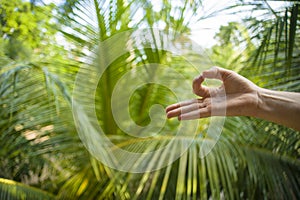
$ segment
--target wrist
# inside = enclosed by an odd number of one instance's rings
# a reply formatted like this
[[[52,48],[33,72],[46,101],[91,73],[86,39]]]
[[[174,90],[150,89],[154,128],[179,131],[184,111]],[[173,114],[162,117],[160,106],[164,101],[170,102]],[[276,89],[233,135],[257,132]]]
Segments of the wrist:
[[[264,113],[268,112],[267,111],[266,96],[266,95],[268,92],[268,90],[263,88],[258,87],[257,92],[256,108],[254,109],[256,110],[253,116],[259,118],[263,118]]]
[[[265,99],[264,97],[267,92],[266,89],[256,86],[256,87],[251,96],[251,100],[248,107],[248,111],[246,114],[246,116],[256,117],[257,118],[261,118],[262,116],[266,111],[266,106]]]

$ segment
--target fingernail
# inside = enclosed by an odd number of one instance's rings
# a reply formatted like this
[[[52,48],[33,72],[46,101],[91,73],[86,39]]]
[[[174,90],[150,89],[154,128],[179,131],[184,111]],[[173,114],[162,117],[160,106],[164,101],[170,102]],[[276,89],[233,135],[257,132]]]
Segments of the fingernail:
[[[168,119],[172,118],[171,114],[170,113],[166,113],[168,114],[166,115]]]

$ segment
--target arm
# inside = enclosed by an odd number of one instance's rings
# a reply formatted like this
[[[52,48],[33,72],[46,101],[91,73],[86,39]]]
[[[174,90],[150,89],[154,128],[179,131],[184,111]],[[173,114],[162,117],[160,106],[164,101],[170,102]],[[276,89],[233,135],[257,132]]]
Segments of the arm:
[[[255,117],[265,119],[294,129],[300,131],[300,93],[274,91],[261,88],[259,92],[260,101],[259,102],[257,112],[252,115]]]
[[[300,94],[298,93],[273,91],[261,88],[242,76],[230,70],[223,69],[223,68],[214,67],[209,70],[204,71],[200,76],[195,78],[193,82],[193,90],[195,94],[201,97],[201,98],[178,103],[171,105],[166,108],[167,116],[169,118],[176,117],[180,120],[187,120],[208,117],[213,115],[211,112],[213,105],[215,109],[226,109],[226,116],[250,116],[260,118],[284,125],[295,129],[296,130],[300,130]],[[205,78],[210,78],[219,79],[224,83],[218,88],[209,88],[202,85]],[[216,97],[221,94],[221,90],[225,90],[226,102],[219,102],[212,105],[210,99]]]

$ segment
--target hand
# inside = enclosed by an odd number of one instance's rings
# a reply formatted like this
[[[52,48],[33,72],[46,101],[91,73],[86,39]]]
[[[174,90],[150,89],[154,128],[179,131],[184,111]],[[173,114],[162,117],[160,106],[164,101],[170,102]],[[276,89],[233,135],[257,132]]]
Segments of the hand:
[[[232,71],[217,67],[214,67],[210,69],[205,71],[199,76],[193,80],[193,92],[200,97],[200,98],[177,103],[169,106],[166,109],[168,119],[169,118],[176,117],[180,120],[188,120],[192,119],[203,118],[215,115],[240,116],[245,115],[250,116],[255,115],[258,105],[258,92],[260,88],[250,81],[242,76]],[[203,81],[207,78],[212,79],[220,79],[223,83],[220,87],[216,88],[210,88],[202,85]],[[214,100],[212,105],[212,98],[226,99],[226,101],[222,101]]]

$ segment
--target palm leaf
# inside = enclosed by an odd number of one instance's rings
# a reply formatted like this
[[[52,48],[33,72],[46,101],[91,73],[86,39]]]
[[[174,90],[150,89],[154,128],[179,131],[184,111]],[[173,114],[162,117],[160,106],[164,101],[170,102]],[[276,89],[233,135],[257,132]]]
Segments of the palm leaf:
[[[6,179],[0,178],[0,198],[4,200],[5,199],[10,199],[14,200],[23,199],[55,199],[55,196],[50,193],[44,191],[34,187],[31,187],[27,185],[21,183]]]
[[[105,180],[104,188],[94,189],[102,194],[100,198],[117,197],[127,199],[150,198],[168,198],[196,199],[200,197],[204,199],[228,197],[232,199],[247,198],[277,198],[275,192],[280,191],[280,198],[297,198],[299,179],[290,177],[294,173],[298,173],[299,163],[290,155],[295,155],[296,151],[287,148],[288,144],[297,145],[298,135],[292,136],[290,140],[277,151],[273,152],[273,148],[279,142],[275,140],[279,133],[270,136],[265,132],[266,124],[261,123],[260,129],[255,127],[260,121],[253,123],[247,119],[234,119],[227,119],[224,132],[218,143],[208,155],[201,160],[199,152],[203,143],[209,143],[210,140],[200,137],[195,140],[187,151],[174,163],[154,172],[146,172],[142,174],[123,173],[109,170],[110,178]],[[144,49],[137,50],[131,54],[123,54],[104,71],[99,83],[96,95],[98,121],[90,122],[84,117],[89,114],[88,93],[92,91],[91,84],[95,83],[97,71],[94,66],[103,66],[111,56],[109,49],[115,52],[125,44],[121,42],[114,47],[104,45],[100,51],[100,60],[93,62],[93,56],[98,53],[92,47],[103,41],[117,35],[121,31],[114,28],[119,21],[124,27],[123,31],[128,29],[128,25],[133,19],[129,17],[125,19],[115,13],[127,13],[123,15],[134,17],[133,11],[139,10],[138,6],[143,5],[140,9],[145,9],[144,16],[134,23],[137,27],[143,22],[150,26],[155,24],[156,17],[151,11],[151,3],[144,1],[138,3],[130,2],[131,7],[116,6],[122,8],[118,11],[113,10],[111,2],[102,2],[96,1],[87,1],[90,7],[96,12],[84,19],[89,23],[78,23],[76,16],[79,18],[83,16],[85,3],[78,3],[75,13],[75,18],[71,19],[74,29],[65,35],[77,44],[81,48],[88,46],[90,51],[89,55],[79,55],[90,62],[81,63],[80,67],[89,78],[84,86],[85,91],[77,94],[82,100],[83,110],[78,109],[82,122],[88,130],[88,124],[100,123],[107,132],[109,137],[118,147],[139,152],[150,151],[170,141],[167,137],[155,137],[148,140],[132,138],[119,129],[114,121],[111,110],[111,96],[118,80],[133,67],[148,75],[149,79],[159,77],[164,71],[150,73],[145,69],[141,69],[141,65],[154,62],[165,63],[168,53],[156,49],[160,44],[159,40],[154,40],[154,47],[145,45]],[[156,86],[144,87],[135,92],[132,107],[137,109],[133,111],[138,124],[145,125],[150,121],[146,113],[150,105],[157,102],[167,105],[172,99],[165,99],[166,93]],[[254,60],[260,66],[269,59],[266,54],[260,55],[260,52],[275,52],[277,62],[281,59],[280,47],[277,41],[283,41],[284,29],[285,25],[279,23],[273,28],[271,17],[270,25],[265,28],[263,43],[259,47]],[[159,164],[162,160],[174,158],[176,150],[192,142],[190,137],[183,137],[175,141],[172,148],[168,153],[156,154],[146,160],[136,160],[135,167],[143,166],[147,169]],[[166,27],[187,31],[181,25],[186,23],[182,18],[186,10],[185,6],[179,10],[182,17],[176,21],[166,14]],[[95,162],[93,169],[97,177],[105,171],[101,163]],[[79,183],[77,192],[80,188],[90,191],[88,187],[81,187],[85,180],[82,175],[71,180]],[[178,124],[170,122],[169,129],[171,133]],[[253,6],[268,10],[261,2]],[[249,42],[249,38],[254,39],[256,36],[250,35],[246,44],[252,45],[256,42]],[[275,29],[278,35],[273,43],[272,34]],[[166,10],[171,11],[171,4],[166,0]],[[277,50],[269,50],[271,44],[277,45]],[[275,169],[264,174],[273,164]],[[205,134],[206,129],[202,128],[201,133]],[[244,188],[241,182],[248,183]],[[255,189],[254,193],[250,192],[251,187]],[[90,183],[93,176],[89,173]],[[241,67],[241,72],[245,73],[245,69]],[[85,198],[92,198],[96,196],[85,196]],[[97,26],[92,20],[97,19]],[[64,187],[71,189],[71,184]],[[185,0],[183,5],[188,5]],[[87,32],[81,30],[93,30]],[[80,29],[76,27],[87,27]],[[273,126],[268,123],[269,128]],[[263,16],[268,16],[265,12]],[[181,72],[189,74],[183,70]],[[273,70],[268,70],[269,74]],[[109,154],[106,159],[110,159]]]
[[[54,58],[24,65],[10,64],[1,68],[0,90],[1,98],[1,148],[1,162],[12,170],[8,174],[4,166],[2,176],[23,181],[33,173],[37,174],[46,166],[52,169],[56,177],[60,177],[59,186],[54,185],[51,190],[58,194],[58,198],[81,199],[113,198],[124,199],[210,199],[228,198],[233,199],[259,199],[264,198],[295,199],[299,197],[299,133],[264,121],[245,118],[231,118],[226,120],[223,133],[215,146],[207,156],[203,156],[207,147],[218,139],[206,137],[208,120],[201,123],[195,136],[188,128],[185,135],[174,139],[175,131],[180,123],[173,120],[168,121],[161,134],[144,139],[128,136],[126,131],[120,129],[114,119],[111,103],[114,90],[122,77],[133,69],[138,73],[131,75],[133,79],[143,78],[156,81],[162,78],[176,76],[165,68],[148,68],[147,64],[155,63],[169,65],[188,80],[197,74],[197,70],[189,70],[189,63],[178,57],[173,57],[168,52],[158,49],[166,42],[163,37],[157,37],[153,30],[149,35],[151,40],[133,51],[122,54],[105,68],[112,55],[128,44],[128,38],[115,41],[114,46],[104,45],[106,41],[127,30],[133,33],[141,26],[156,26],[162,18],[165,23],[164,32],[174,39],[179,35],[173,33],[185,34],[189,32],[188,24],[196,13],[201,1],[179,1],[180,7],[170,1],[163,1],[161,12],[152,12],[153,4],[149,1],[91,1],[68,1],[73,8],[62,18],[66,20],[61,31],[68,43],[74,45],[66,58]],[[239,66],[239,71],[255,81],[267,79],[258,84],[262,86],[299,91],[298,26],[298,6],[294,5],[281,13],[270,9],[262,2],[248,3],[247,8],[264,9],[264,22],[251,19],[246,29],[242,26],[238,27],[238,31],[243,34],[250,51],[246,56],[253,55],[248,61],[250,68]],[[128,164],[136,171],[142,166],[147,171],[143,173],[128,173],[112,170],[96,159],[98,152],[91,150],[92,156],[86,151],[75,134],[75,128],[70,115],[70,93],[75,76],[79,69],[85,79],[81,92],[75,93],[83,107],[76,107],[76,101],[73,112],[79,116],[79,122],[88,134],[80,136],[91,141],[87,146],[95,147],[98,132],[90,128],[95,124],[100,124],[111,141],[119,148],[138,153],[151,152],[167,145],[172,141],[171,146],[166,151],[153,153],[151,157],[141,157]],[[157,103],[165,106],[177,100],[166,87],[150,84],[139,88],[134,92],[129,107],[135,123],[144,126],[151,122],[148,113],[150,106]],[[97,120],[91,121],[87,118],[91,111],[90,102],[96,102]],[[170,81],[168,87],[182,88],[177,91],[182,94],[187,93],[181,82]],[[113,156],[104,151],[99,152],[109,161]],[[121,157],[115,163],[131,162],[127,157]],[[151,172],[154,166],[163,166],[164,161],[168,163],[164,168]],[[186,55],[194,58],[193,63],[205,62],[203,58],[195,59],[195,55]],[[97,84],[96,98],[91,97],[94,84]],[[241,60],[245,63],[245,59],[235,58],[228,64],[233,64]],[[5,191],[12,191],[16,188],[10,183]],[[34,132],[37,136],[30,139],[28,131]],[[40,188],[47,188],[47,181],[42,182]],[[177,153],[189,146],[179,158]],[[97,80],[99,71],[103,73],[101,79]],[[120,120],[126,125],[133,121]],[[189,41],[182,37],[183,44]],[[262,41],[253,52],[258,41]],[[175,16],[169,13],[177,13],[179,17]],[[138,134],[150,134],[146,131]],[[247,34],[247,29],[254,32]],[[129,106],[121,103],[120,107]],[[37,165],[36,169],[29,163]],[[103,141],[100,146],[107,144]],[[141,11],[141,16],[136,14]]]
[[[2,67],[0,73],[1,79],[0,83],[1,87],[0,91],[1,107],[1,128],[0,142],[2,147],[0,151],[1,169],[0,176],[9,179],[25,182],[30,185],[34,184],[42,188],[44,188],[51,185],[52,189],[48,191],[54,192],[55,184],[50,180],[57,178],[60,172],[52,163],[52,159],[59,159],[60,156],[51,153],[63,149],[67,149],[71,150],[70,142],[75,142],[76,138],[68,130],[66,124],[70,124],[65,112],[64,111],[68,106],[68,102],[70,98],[68,91],[64,83],[62,83],[58,77],[46,68],[40,68],[33,64],[13,64]],[[65,145],[59,146],[63,141]],[[65,133],[62,138],[62,133]]]

